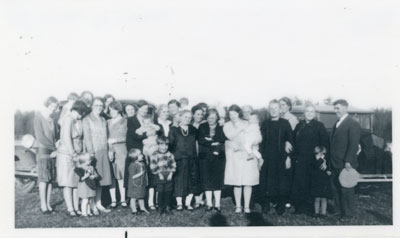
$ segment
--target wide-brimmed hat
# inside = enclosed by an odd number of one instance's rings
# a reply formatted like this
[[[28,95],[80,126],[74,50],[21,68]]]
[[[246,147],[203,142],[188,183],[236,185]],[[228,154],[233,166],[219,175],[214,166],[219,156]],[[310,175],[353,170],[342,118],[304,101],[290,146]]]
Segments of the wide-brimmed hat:
[[[351,188],[356,186],[358,182],[360,175],[355,169],[351,168],[349,169],[342,169],[342,170],[339,175],[339,181],[342,187],[347,188]]]

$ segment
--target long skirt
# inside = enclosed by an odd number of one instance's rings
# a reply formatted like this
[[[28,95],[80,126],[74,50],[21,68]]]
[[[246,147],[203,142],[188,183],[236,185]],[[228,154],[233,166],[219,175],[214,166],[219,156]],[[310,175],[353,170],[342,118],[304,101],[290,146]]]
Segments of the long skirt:
[[[294,169],[293,174],[293,182],[291,191],[291,195],[292,199],[299,200],[309,200],[310,198],[310,188],[311,184],[310,171],[310,166],[311,166],[309,158],[303,155],[304,156],[299,156],[299,160],[294,164],[293,165]],[[311,156],[313,159],[313,154]]]
[[[126,160],[127,156],[127,151],[126,144],[124,143],[117,143],[119,144],[114,144],[113,146],[115,153],[115,159],[113,163],[112,162],[113,167],[113,171],[114,173],[115,179],[119,180],[124,179],[125,167]]]
[[[199,160],[200,170],[200,174],[202,189],[205,191],[210,191],[221,190],[224,184],[224,178],[225,162],[224,158],[223,158],[216,156],[209,155],[209,156],[203,158]]]
[[[199,170],[198,163],[195,159],[189,158],[179,159],[176,162],[176,171],[174,175],[174,197],[183,197],[189,194],[197,194],[201,193],[201,188],[199,176]]]
[[[291,188],[292,176],[292,169],[285,169],[285,163],[286,157],[281,156],[278,151],[270,151],[268,156],[267,179],[267,195],[272,197],[283,196],[289,196]]]
[[[96,166],[97,171],[101,178],[100,182],[100,186],[108,186],[112,184],[111,167],[110,162],[108,156],[108,151],[104,149],[105,150],[101,150],[95,151],[96,164],[95,168]]]

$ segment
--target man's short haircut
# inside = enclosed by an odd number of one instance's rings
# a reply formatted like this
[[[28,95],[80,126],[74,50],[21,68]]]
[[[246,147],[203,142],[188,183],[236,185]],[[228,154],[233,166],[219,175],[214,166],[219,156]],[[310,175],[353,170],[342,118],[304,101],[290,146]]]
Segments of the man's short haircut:
[[[168,106],[171,104],[176,104],[178,108],[179,107],[180,109],[181,105],[180,102],[175,99],[173,99],[168,102]]]
[[[180,100],[179,98],[179,102],[182,104],[184,104],[188,105],[189,103],[189,102],[188,98],[184,97],[183,96]]]
[[[274,104],[278,104],[279,106],[279,101],[276,99],[274,99],[270,101],[269,104],[269,105]]]
[[[333,103],[334,106],[338,104],[342,105],[343,106],[348,107],[349,105],[347,101],[343,99],[339,99],[334,102]]]
[[[69,101],[72,100],[77,100],[79,97],[77,93],[71,92],[68,96],[67,98]]]

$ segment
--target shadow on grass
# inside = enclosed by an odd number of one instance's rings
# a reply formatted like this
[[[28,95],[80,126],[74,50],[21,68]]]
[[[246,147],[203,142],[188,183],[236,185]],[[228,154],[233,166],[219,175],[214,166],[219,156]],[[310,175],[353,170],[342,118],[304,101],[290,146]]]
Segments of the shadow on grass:
[[[248,222],[248,226],[274,226],[274,224],[267,220],[265,220],[261,213],[257,212],[253,212],[253,213],[248,214],[246,218],[247,218]]]
[[[374,216],[378,221],[384,223],[382,224],[392,225],[393,223],[393,222],[392,218],[386,216],[378,212],[377,212],[369,209],[365,211],[367,212]]]
[[[228,226],[227,220],[225,216],[221,214],[216,214],[212,216],[209,221],[209,225],[212,226],[220,227],[224,226]]]

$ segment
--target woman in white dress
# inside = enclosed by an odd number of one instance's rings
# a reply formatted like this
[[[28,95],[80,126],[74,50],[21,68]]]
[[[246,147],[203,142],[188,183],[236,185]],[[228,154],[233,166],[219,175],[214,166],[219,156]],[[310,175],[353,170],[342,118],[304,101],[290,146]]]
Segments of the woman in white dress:
[[[259,184],[259,172],[257,159],[253,158],[249,158],[249,155],[246,151],[243,142],[244,141],[243,137],[246,136],[245,130],[249,123],[241,118],[243,118],[242,112],[240,107],[236,105],[233,105],[228,109],[230,121],[226,123],[223,128],[224,133],[227,138],[225,143],[226,161],[224,182],[225,184],[234,186],[234,194],[236,206],[235,213],[241,213],[242,209],[241,205],[242,189],[244,196],[244,213],[250,213],[250,202],[252,191],[252,186]],[[258,137],[261,138],[261,134],[260,131]]]

